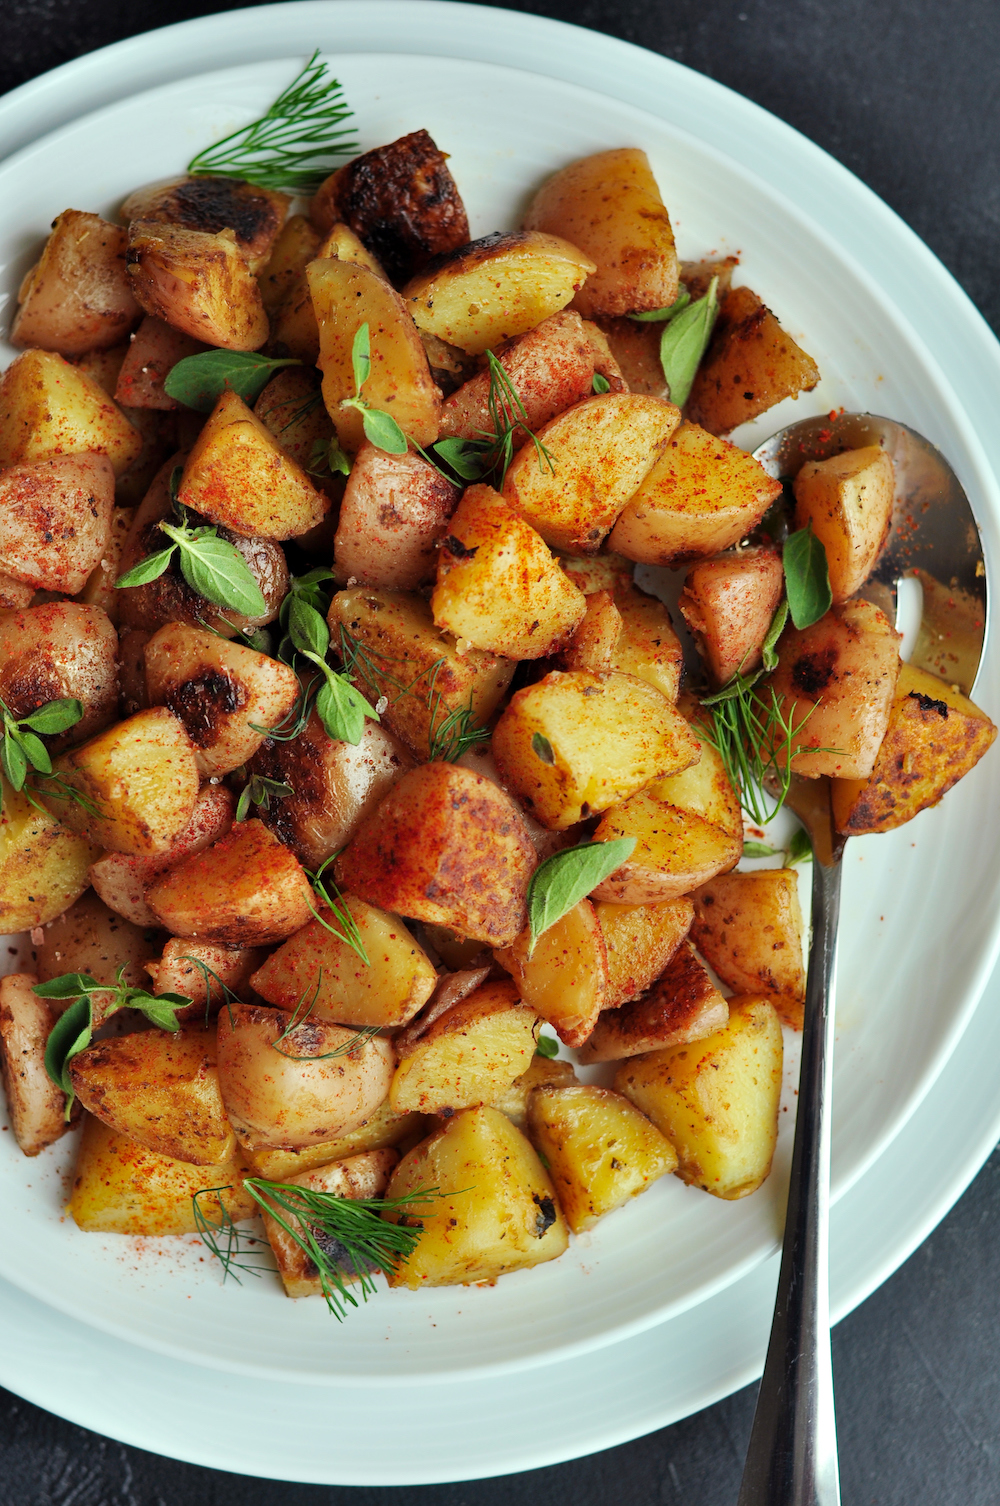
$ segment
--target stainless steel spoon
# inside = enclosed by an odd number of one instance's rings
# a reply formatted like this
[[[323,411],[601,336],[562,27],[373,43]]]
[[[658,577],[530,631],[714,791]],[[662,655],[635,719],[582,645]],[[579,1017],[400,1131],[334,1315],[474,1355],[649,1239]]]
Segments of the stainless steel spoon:
[[[840,1499],[828,1305],[828,1210],[835,967],[844,838],[834,831],[829,779],[794,779],[788,802],[808,829],[813,842],[812,935],[807,982],[797,1116],[781,1264],[770,1339],[739,1496],[739,1506],[836,1506]],[[918,581],[922,594],[919,628],[909,660],[970,693],[981,658],[986,629],[986,575],[980,536],[970,504],[950,465],[935,447],[909,427],[881,417],[851,414],[805,420],[777,433],[754,453],[770,475],[791,480],[804,462],[877,442],[889,453],[895,468],[896,496],[890,536],[877,568],[862,592],[895,620],[899,583],[905,579]]]

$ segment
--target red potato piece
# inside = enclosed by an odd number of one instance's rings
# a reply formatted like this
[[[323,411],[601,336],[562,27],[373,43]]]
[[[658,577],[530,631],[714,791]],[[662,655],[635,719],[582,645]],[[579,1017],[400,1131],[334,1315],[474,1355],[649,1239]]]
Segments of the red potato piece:
[[[34,994],[33,989],[38,980],[33,974],[11,974],[0,980],[0,1068],[12,1127],[17,1144],[25,1155],[33,1158],[72,1128],[65,1116],[66,1097],[52,1082],[45,1069],[44,1057],[48,1036],[59,1014],[50,1003]]]
[[[35,588],[8,575],[0,573],[0,610],[18,610],[29,606],[35,593]]]
[[[179,402],[164,391],[164,382],[174,365],[181,360],[204,351],[209,348],[199,341],[159,319],[146,314],[132,339],[118,374],[113,396],[117,402],[128,407],[172,411],[181,408]]]
[[[145,969],[152,981],[154,994],[177,993],[187,997],[193,1002],[176,1010],[178,1021],[201,1020],[218,1012],[227,997],[226,988],[238,994],[246,985],[250,977],[262,964],[266,955],[264,949],[235,947],[188,938],[171,938],[166,944],[160,958],[145,962]]]
[[[279,191],[265,189],[231,177],[206,175],[181,178],[136,189],[123,203],[120,214],[127,224],[135,220],[176,226],[213,235],[229,229],[252,273],[263,271],[282,226],[290,201],[289,196]]]
[[[125,267],[127,232],[93,214],[70,209],[57,217],[39,262],[22,282],[18,297],[19,307],[11,327],[10,340],[14,346],[39,348],[70,356],[114,346],[124,340],[141,313],[129,287]]]
[[[461,491],[420,456],[412,452],[401,455],[390,454],[366,443],[356,456],[343,495],[334,546],[334,558],[338,577],[358,584],[410,590],[434,578],[437,560],[436,544],[458,502]]]
[[[15,719],[26,717],[50,701],[66,697],[78,699],[84,711],[81,720],[63,734],[44,739],[50,751],[58,751],[93,734],[113,721],[118,713],[117,633],[100,607],[56,601],[0,617],[0,698]]]
[[[83,589],[101,558],[109,537],[114,500],[115,475],[110,460],[101,454],[74,454],[9,467],[0,477],[0,570],[38,589],[58,590],[72,596]]]
[[[750,673],[760,665],[762,645],[783,593],[783,569],[780,556],[771,548],[753,548],[719,555],[695,565],[688,571],[678,605],[717,686],[725,685],[737,672]]]
[[[369,1200],[383,1197],[399,1157],[395,1149],[386,1148],[369,1151],[320,1166],[286,1179],[286,1185],[301,1187],[342,1198]],[[293,1238],[283,1225],[300,1234],[301,1222],[283,1207],[280,1211],[281,1223],[267,1212],[263,1213],[264,1229],[271,1246],[286,1295],[294,1299],[323,1295],[323,1281],[314,1262],[299,1238]],[[354,1270],[340,1267],[341,1279],[348,1282],[361,1280],[360,1274]]]
[[[681,944],[663,973],[643,996],[618,1008],[603,1011],[581,1052],[580,1061],[586,1065],[625,1058],[701,1039],[724,1027],[729,1019],[729,1006],[688,943]]]

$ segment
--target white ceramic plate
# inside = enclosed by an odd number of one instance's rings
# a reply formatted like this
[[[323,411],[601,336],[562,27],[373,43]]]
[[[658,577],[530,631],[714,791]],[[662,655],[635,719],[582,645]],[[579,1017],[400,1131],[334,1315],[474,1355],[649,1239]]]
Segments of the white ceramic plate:
[[[821,361],[825,382],[786,416],[838,407],[873,408],[911,423],[941,445],[963,476],[995,560],[997,511],[994,482],[979,440],[940,368],[899,311],[951,336],[934,342],[968,408],[968,372],[995,362],[995,348],[943,269],[856,181],[779,123],[705,79],[625,45],[533,18],[461,6],[344,0],[261,9],[171,29],[82,61],[0,103],[0,139],[14,141],[85,109],[161,78],[177,81],[106,108],[27,148],[0,170],[5,210],[0,215],[0,290],[9,298],[53,214],[68,204],[108,210],[135,184],[177,170],[198,145],[258,113],[317,41],[329,53],[355,107],[364,146],[425,124],[448,151],[477,233],[513,221],[526,192],[554,165],[602,146],[636,143],[649,150],[677,225],[682,253],[740,249],[744,274]],[[265,1285],[220,1289],[196,1251],[180,1257],[133,1242],[82,1236],[60,1219],[58,1177],[11,1154],[0,1167],[8,1208],[2,1270],[11,1281],[79,1318],[168,1354],[219,1367],[334,1385],[349,1374],[353,1387],[514,1367],[585,1351],[703,1301],[766,1256],[776,1241],[787,1132],[775,1176],[761,1195],[730,1208],[670,1181],[609,1220],[558,1263],[506,1278],[495,1289],[384,1296],[334,1333],[320,1303],[290,1304]],[[937,811],[891,838],[857,843],[845,877],[833,1176],[843,1192],[883,1150],[929,1088],[963,1030],[994,957],[998,877],[995,859],[999,771],[989,760]],[[781,192],[787,187],[809,203],[812,222]],[[763,434],[787,420],[782,409],[757,426]],[[186,78],[235,59],[246,66]],[[535,75],[505,65],[537,59]],[[992,647],[985,684],[995,682]]]

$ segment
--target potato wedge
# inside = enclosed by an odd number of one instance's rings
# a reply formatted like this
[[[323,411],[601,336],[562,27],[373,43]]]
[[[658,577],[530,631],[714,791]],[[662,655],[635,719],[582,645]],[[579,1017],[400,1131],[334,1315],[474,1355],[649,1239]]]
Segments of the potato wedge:
[[[230,231],[251,272],[256,275],[265,268],[284,221],[290,200],[288,195],[227,176],[199,175],[146,186],[134,191],[122,204],[121,215],[126,223],[135,221],[176,226],[192,231],[214,234]]]
[[[678,605],[716,686],[723,686],[738,672],[750,674],[760,665],[762,646],[785,588],[781,557],[774,549],[759,547],[723,553],[693,565],[687,574]]]
[[[651,904],[678,898],[715,875],[734,867],[742,855],[743,833],[729,833],[696,813],[661,802],[649,789],[637,792],[607,811],[593,835],[596,841],[612,841],[625,837],[638,838],[632,856],[594,890],[595,898],[623,904]]]
[[[23,352],[0,377],[0,466],[19,466],[57,456],[78,456],[91,453],[105,454],[118,478],[138,459],[143,440],[95,379],[56,353],[33,349]]]
[[[48,812],[34,807],[23,792],[16,792],[0,774],[0,927],[6,935],[38,927],[62,914],[89,886],[89,866],[100,855],[100,848],[62,824]]]
[[[153,994],[178,993],[191,998],[191,1005],[177,1009],[176,1016],[180,1021],[203,1021],[217,1012],[226,999],[224,987],[237,994],[244,990],[251,975],[264,963],[264,949],[232,947],[188,938],[169,938],[160,957],[145,963],[145,970],[150,976]]]
[[[522,1132],[526,1132],[528,1106],[531,1095],[535,1088],[552,1086],[559,1087],[575,1084],[577,1080],[572,1063],[562,1059],[544,1057],[536,1053],[527,1069],[493,1105],[507,1116]]]
[[[608,963],[608,981],[604,1010],[613,1010],[641,996],[665,970],[688,934],[693,920],[694,908],[690,898],[684,897],[675,900],[646,905],[628,905],[598,902],[595,908],[605,941]]]
[[[157,956],[164,938],[162,931],[155,927],[135,925],[113,912],[92,890],[88,890],[43,929],[41,943],[35,947],[35,969],[42,983],[75,972],[88,974],[101,984],[114,985],[119,974],[127,987],[146,987],[146,963]],[[105,999],[99,994],[94,1000],[94,1017],[99,1021],[104,1017]]]
[[[127,266],[132,293],[144,311],[210,346],[245,351],[258,349],[268,338],[268,322],[257,283],[230,227],[211,233],[153,221],[133,220],[129,227]]]
[[[127,231],[92,214],[70,209],[57,216],[39,262],[22,282],[18,297],[18,306],[9,337],[12,345],[56,351],[67,357],[120,344],[142,314],[128,285],[125,267]]]
[[[523,932],[511,947],[494,952],[495,960],[512,974],[519,996],[535,1013],[553,1025],[562,1041],[572,1047],[581,1046],[588,1038],[606,1001],[608,971],[607,954],[603,933],[592,904],[585,898],[540,936],[532,949],[530,931]]]
[[[602,1013],[580,1054],[581,1064],[618,1060],[702,1039],[724,1027],[729,1019],[729,1006],[686,941],[679,947],[665,970],[641,998]]]
[[[418,1218],[422,1229],[418,1245],[390,1279],[390,1286],[424,1287],[494,1281],[503,1273],[557,1258],[569,1245],[566,1223],[556,1201],[553,1184],[528,1140],[500,1110],[487,1106],[464,1110],[404,1157],[391,1177],[386,1196],[394,1200],[433,1186],[439,1194],[405,1216]],[[404,1216],[395,1211],[382,1215],[394,1223]]]
[[[382,1198],[399,1157],[391,1148],[370,1151],[286,1178],[289,1187],[301,1186],[315,1191],[350,1199],[365,1200]],[[289,1234],[283,1224],[300,1234],[301,1225],[298,1219],[286,1209],[279,1207],[281,1222],[264,1210],[263,1219],[265,1233],[271,1246],[286,1295],[292,1298],[324,1295],[323,1281],[313,1260],[299,1242]],[[360,1279],[354,1264],[347,1260],[341,1265],[331,1253],[342,1281],[348,1283]]]
[[[796,528],[810,525],[825,548],[834,603],[843,602],[855,594],[871,572],[888,535],[895,496],[895,475],[891,458],[877,444],[843,452],[821,461],[807,461],[796,474],[793,484]]]
[[[690,938],[723,982],[738,993],[763,994],[771,999],[780,1016],[795,1029],[802,1029],[806,977],[803,957],[804,925],[798,897],[798,873],[795,869],[784,868],[720,875],[691,895],[696,909]]]
[[[15,720],[26,717],[50,701],[66,697],[78,699],[84,714],[67,732],[45,738],[47,748],[54,752],[101,729],[117,717],[117,636],[105,613],[99,607],[59,601],[0,615],[0,697]]]
[[[418,1041],[409,1046],[397,1065],[389,1092],[390,1106],[397,1112],[422,1112],[449,1117],[458,1110],[498,1100],[527,1069],[534,1053],[537,1016],[533,1009],[523,1004],[512,981],[485,984],[445,1012]]]
[[[33,1158],[72,1128],[65,1114],[66,1095],[53,1084],[45,1069],[44,1058],[49,1034],[58,1014],[50,1003],[33,993],[36,975],[17,973],[0,978],[0,1068],[11,1128],[18,1146],[25,1155]]]
[[[692,420],[713,434],[725,434],[766,411],[785,398],[797,398],[800,392],[813,390],[821,378],[816,362],[783,330],[774,315],[748,287],[734,288],[723,297],[712,340],[695,378],[687,409]]]
[[[662,1132],[623,1095],[589,1083],[560,1087],[538,1087],[531,1095],[528,1107],[528,1135],[549,1168],[561,1206],[572,1232],[579,1234],[593,1227],[599,1219],[620,1207],[678,1165],[677,1153]]]
[[[698,815],[730,836],[743,838],[743,814],[739,798],[730,781],[722,758],[709,740],[702,707],[694,696],[685,691],[678,699],[677,710],[685,719],[700,745],[700,757],[686,769],[675,775],[653,782],[646,790],[651,797],[666,804]]]
[[[386,1099],[354,1129],[332,1140],[318,1144],[294,1149],[282,1149],[260,1146],[250,1149],[243,1147],[243,1156],[255,1175],[273,1180],[285,1180],[302,1172],[325,1166],[334,1161],[376,1150],[400,1146],[404,1152],[421,1140],[436,1127],[437,1121],[423,1114],[395,1114]]]
[[[720,1031],[694,1043],[666,1049],[622,1064],[615,1077],[615,1088],[645,1113],[670,1141],[679,1155],[678,1177],[728,1201],[753,1193],[768,1176],[776,1143],[783,1054],[780,1022],[771,1002],[756,995],[742,995],[730,1000],[730,1022]]]
[[[91,572],[82,590],[76,594],[76,601],[82,605],[100,608],[112,625],[118,627],[120,599],[114,583],[121,573],[120,561],[134,517],[134,508],[115,506],[112,511],[110,526],[101,558]]]
[[[180,360],[206,350],[204,344],[159,319],[146,314],[132,338],[117,376],[113,395],[117,402],[131,408],[145,408],[162,411],[177,411],[182,405],[164,391],[164,383],[171,370]]]
[[[438,554],[436,546],[458,502],[461,492],[432,465],[414,452],[394,456],[366,442],[355,457],[342,499],[334,549],[334,560],[339,579],[379,587],[412,589],[434,578]]]

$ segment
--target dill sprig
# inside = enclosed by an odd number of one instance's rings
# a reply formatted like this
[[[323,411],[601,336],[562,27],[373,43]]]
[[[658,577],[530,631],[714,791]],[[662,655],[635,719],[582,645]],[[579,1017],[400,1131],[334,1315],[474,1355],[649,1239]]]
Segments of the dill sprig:
[[[311,913],[331,934],[355,951],[363,963],[368,966],[370,962],[359,927],[335,882],[324,880],[324,872],[339,854],[331,854],[315,873],[305,870],[314,894],[329,910],[339,925],[332,924],[307,900]]]
[[[237,178],[263,188],[312,196],[335,165],[330,158],[357,153],[359,146],[351,128],[337,129],[354,114],[346,105],[340,83],[328,75],[327,65],[319,60],[318,48],[298,75],[259,119],[233,132],[193,157],[186,170],[193,175],[218,175]]]
[[[454,709],[442,716],[442,692],[437,687],[437,680],[448,661],[442,656],[406,683],[382,665],[403,664],[404,660],[383,655],[374,657],[340,625],[340,654],[344,674],[361,681],[371,694],[385,701],[385,707],[395,704],[404,696],[412,696],[427,706],[430,716],[428,757],[432,760],[454,761],[469,749],[489,741],[490,729],[476,724],[472,704]],[[386,685],[397,693],[391,696],[385,694]],[[426,688],[417,688],[426,680]]]
[[[276,1269],[269,1243],[265,1237],[241,1227],[232,1219],[221,1198],[221,1193],[234,1190],[231,1185],[199,1190],[192,1198],[192,1212],[196,1231],[223,1268],[223,1283],[228,1277],[242,1285],[238,1271],[257,1277],[265,1272],[275,1273]],[[218,1195],[219,1219],[211,1219],[202,1208],[199,1198]],[[250,1257],[258,1253],[265,1254],[263,1261],[251,1262]]]
[[[516,388],[501,363],[492,351],[487,351],[489,390],[487,400],[491,429],[478,431],[475,437],[468,439],[449,438],[438,442],[432,447],[435,454],[463,481],[488,481],[498,490],[502,489],[507,472],[514,455],[514,438],[522,431],[534,445],[540,469],[555,474],[555,465],[551,453],[529,427],[527,411]],[[431,464],[435,463],[433,457],[415,446]]]
[[[377,1035],[380,1027],[376,1025],[363,1027],[345,1042],[333,1050],[322,1054],[296,1055],[280,1050],[280,1043],[289,1037],[296,1029],[307,1021],[315,1008],[322,986],[323,971],[321,967],[309,999],[309,989],[304,990],[296,1004],[286,1029],[271,1043],[272,1048],[287,1059],[294,1061],[324,1061],[352,1055]]]
[[[702,705],[709,712],[710,720],[700,724],[709,742],[719,754],[730,782],[739,797],[741,805],[754,822],[762,826],[771,820],[783,806],[791,785],[794,757],[802,750],[798,740],[815,707],[811,707],[798,722],[783,711],[784,699],[770,685],[763,696],[754,688],[759,675],[744,676],[738,673],[719,693],[703,699]],[[765,795],[765,786],[774,792],[772,802]],[[809,751],[834,751],[809,747]]]

